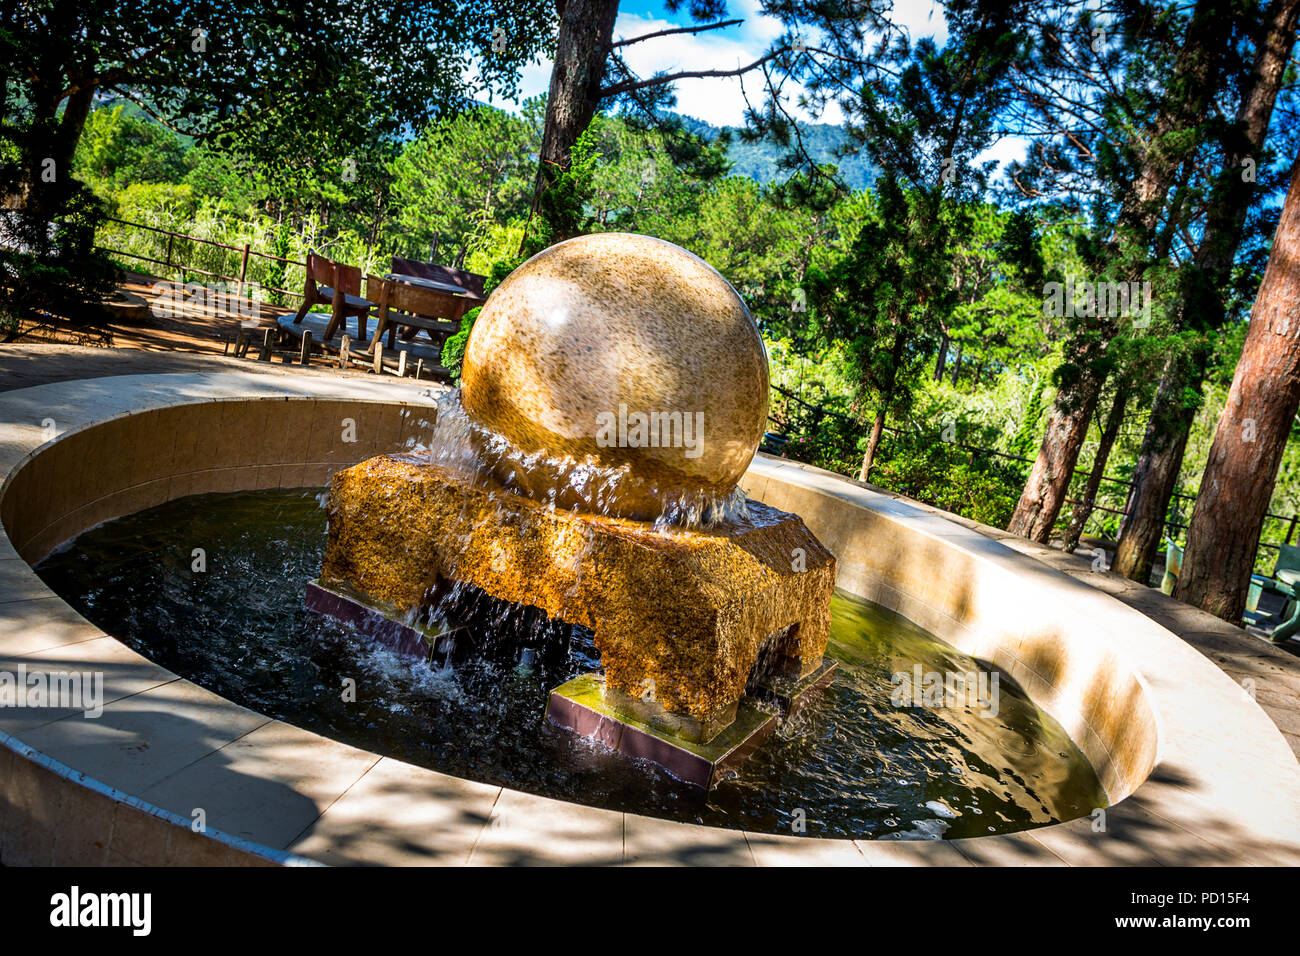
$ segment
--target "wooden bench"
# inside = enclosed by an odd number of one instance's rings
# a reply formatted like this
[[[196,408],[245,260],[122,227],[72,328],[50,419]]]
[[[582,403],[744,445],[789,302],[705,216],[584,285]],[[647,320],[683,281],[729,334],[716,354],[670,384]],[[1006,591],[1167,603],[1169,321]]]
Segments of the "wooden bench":
[[[307,258],[303,303],[293,319],[294,324],[300,324],[313,304],[327,304],[331,305],[331,317],[323,336],[323,341],[329,341],[340,327],[346,330],[346,316],[355,315],[358,320],[359,339],[364,341],[367,317],[375,302],[360,297],[362,276],[360,268],[344,265],[310,252]]]

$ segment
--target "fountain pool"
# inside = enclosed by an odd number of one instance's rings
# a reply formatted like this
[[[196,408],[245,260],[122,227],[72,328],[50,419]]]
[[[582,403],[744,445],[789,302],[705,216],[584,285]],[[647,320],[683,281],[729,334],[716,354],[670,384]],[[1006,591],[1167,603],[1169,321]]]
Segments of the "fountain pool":
[[[905,674],[988,674],[988,669],[895,613],[841,592],[834,597],[829,655],[840,665],[832,683],[727,780],[707,794],[678,782],[662,769],[548,725],[543,715],[548,689],[599,666],[599,655],[584,629],[542,625],[524,629],[480,620],[472,652],[452,654],[449,661],[414,664],[341,623],[303,608],[303,586],[317,574],[325,544],[326,517],[319,489],[298,489],[192,496],[105,523],[84,533],[37,566],[45,583],[91,621],[138,652],[230,701],[354,746],[446,773],[590,805],[748,831],[858,838],[959,838],[1009,832],[1087,815],[1107,799],[1090,765],[1057,722],[1037,708],[1006,674],[998,673],[995,715],[967,696],[960,706],[900,706],[890,698]],[[194,548],[203,550],[205,570],[194,571]],[[355,681],[355,701],[342,693],[348,680]]]
[[[783,835],[695,825],[557,800],[442,773],[354,747],[238,706],[124,646],[59,598],[32,569],[67,542],[114,519],[198,494],[323,487],[337,471],[377,455],[399,453],[426,435],[437,392],[400,383],[237,372],[124,376],[53,384],[0,394],[0,653],[4,670],[97,672],[104,674],[104,714],[96,721],[57,707],[0,710],[0,856],[5,864],[182,864],[677,863],[891,865],[1021,865],[1300,864],[1300,769],[1280,731],[1237,682],[1174,633],[1095,586],[1085,561],[1076,575],[1040,563],[1030,546],[995,540],[996,533],[812,468],[759,455],[741,482],[749,498],[799,514],[836,558],[838,588],[894,610],[965,655],[992,662],[1065,730],[1106,790],[1105,813],[1015,832],[964,839],[819,839],[816,831]],[[207,832],[192,831],[194,807],[207,811]]]

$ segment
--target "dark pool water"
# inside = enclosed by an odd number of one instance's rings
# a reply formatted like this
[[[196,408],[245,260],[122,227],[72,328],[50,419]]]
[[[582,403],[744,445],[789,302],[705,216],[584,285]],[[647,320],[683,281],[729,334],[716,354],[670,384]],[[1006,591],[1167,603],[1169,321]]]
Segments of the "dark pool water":
[[[239,704],[343,742],[447,773],[584,803],[705,824],[824,837],[961,837],[1006,832],[1085,815],[1106,802],[1094,773],[1060,727],[999,674],[996,718],[977,706],[902,707],[891,703],[895,674],[968,674],[978,669],[975,662],[885,609],[837,594],[829,654],[840,662],[837,678],[821,698],[788,723],[732,778],[705,795],[659,770],[553,728],[543,718],[547,692],[570,677],[599,668],[599,654],[580,631],[556,654],[486,640],[483,654],[445,666],[416,662],[376,646],[351,629],[303,608],[304,585],[319,573],[327,523],[317,490],[206,495],[186,498],[91,529],[37,568],[45,582],[99,626],[158,663]],[[343,699],[347,679],[355,680],[355,702]],[[200,548],[206,571],[193,570]]]

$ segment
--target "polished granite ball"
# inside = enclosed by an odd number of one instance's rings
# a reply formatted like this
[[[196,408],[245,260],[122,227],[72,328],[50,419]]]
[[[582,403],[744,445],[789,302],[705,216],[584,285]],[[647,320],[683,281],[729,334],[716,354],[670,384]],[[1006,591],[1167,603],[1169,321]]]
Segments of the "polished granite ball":
[[[661,516],[669,503],[730,494],[750,464],[766,426],[769,382],[766,351],[754,320],[734,288],[704,260],[671,243],[641,235],[608,233],[577,237],[548,248],[520,266],[494,290],[474,324],[462,361],[462,404],[474,423],[506,439],[523,454],[598,466],[595,480],[583,468],[564,476],[511,461],[503,465],[509,483],[521,492],[622,517],[650,520]],[[619,471],[615,481],[606,480],[609,470]]]

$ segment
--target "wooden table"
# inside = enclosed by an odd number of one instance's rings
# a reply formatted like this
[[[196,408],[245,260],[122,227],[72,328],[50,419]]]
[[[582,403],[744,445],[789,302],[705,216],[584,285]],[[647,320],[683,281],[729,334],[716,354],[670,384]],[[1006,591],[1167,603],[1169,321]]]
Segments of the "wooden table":
[[[398,283],[452,293],[463,296],[480,304],[486,300],[463,286],[418,276],[389,273],[386,278]]]
[[[462,286],[420,276],[406,274],[390,273],[384,277],[390,280],[405,285],[453,294],[465,301],[458,314],[447,318],[458,325],[465,313],[485,302],[485,298]],[[399,335],[405,342],[415,338],[421,329],[408,325]],[[436,329],[425,330],[432,341],[439,343]]]

